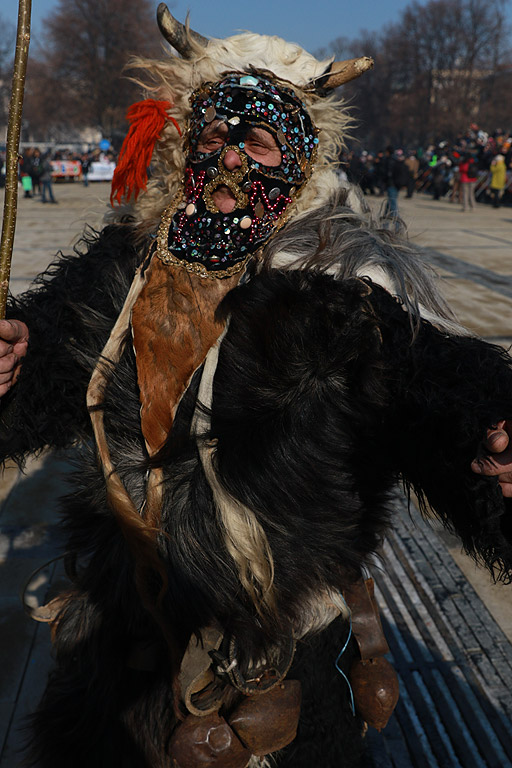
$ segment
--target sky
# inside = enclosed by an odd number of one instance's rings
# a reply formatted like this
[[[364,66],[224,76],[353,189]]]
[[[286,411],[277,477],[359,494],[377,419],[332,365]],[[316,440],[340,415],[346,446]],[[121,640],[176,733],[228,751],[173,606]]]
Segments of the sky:
[[[401,13],[413,0],[253,0],[249,3],[238,0],[172,0],[167,4],[174,16],[180,21],[184,21],[187,11],[190,11],[191,26],[206,37],[224,37],[246,29],[261,34],[274,34],[291,42],[296,42],[310,52],[316,51],[338,37],[355,38],[362,29],[377,31],[385,24],[399,21]],[[41,21],[56,5],[56,0],[32,0],[32,41],[38,44],[41,32]],[[17,20],[17,0],[1,0],[0,11],[3,18],[12,22],[15,28]],[[155,13],[159,0],[155,0]]]

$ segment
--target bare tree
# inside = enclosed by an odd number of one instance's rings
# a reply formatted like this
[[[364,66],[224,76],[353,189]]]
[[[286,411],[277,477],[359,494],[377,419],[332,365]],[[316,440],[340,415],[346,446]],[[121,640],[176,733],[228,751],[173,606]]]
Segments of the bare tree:
[[[346,89],[357,109],[362,137],[374,146],[382,147],[386,143],[422,143],[437,137],[452,138],[465,129],[470,121],[482,122],[495,111],[489,99],[490,90],[502,89],[508,80],[505,73],[510,65],[510,35],[505,22],[505,0],[431,0],[424,5],[414,2],[405,9],[398,23],[388,26],[378,35],[364,35],[349,46],[353,55],[372,54],[376,62],[374,72]],[[504,99],[504,93],[500,101],[502,122],[512,122],[512,107],[510,99]],[[336,53],[337,40],[330,47]]]
[[[127,106],[139,97],[138,90],[122,72],[132,53],[154,55],[162,49],[157,31],[153,3],[148,0],[59,0],[56,8],[44,23],[44,46],[38,57],[33,57],[27,79],[27,118],[50,134],[64,127],[69,131],[78,126],[96,126],[106,137],[124,132],[124,117]]]
[[[381,36],[372,33],[362,33],[360,37],[352,40],[345,37],[338,37],[327,46],[314,52],[318,58],[334,57],[338,61],[363,55],[373,58],[375,62],[374,69],[361,78],[344,85],[339,94],[344,99],[354,119],[354,124],[351,133],[348,137],[351,142],[364,141],[372,134],[371,126],[384,125],[386,121],[385,112],[388,101],[387,96],[388,91],[386,73],[387,63],[381,55]]]

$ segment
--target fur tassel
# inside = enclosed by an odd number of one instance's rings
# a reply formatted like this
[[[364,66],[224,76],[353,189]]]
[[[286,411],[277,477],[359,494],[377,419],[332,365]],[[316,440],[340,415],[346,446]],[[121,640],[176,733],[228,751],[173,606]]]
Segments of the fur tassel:
[[[124,196],[128,202],[132,196],[136,200],[141,190],[145,190],[147,185],[147,169],[150,163],[156,141],[160,138],[161,133],[167,120],[171,120],[181,137],[181,131],[176,120],[168,115],[167,110],[173,105],[168,101],[160,101],[149,99],[134,103],[128,110],[126,116],[131,125],[122,146],[119,157],[119,161],[114,173],[110,202],[113,206],[115,199],[119,204]]]
[[[214,465],[214,452],[217,441],[208,441],[204,439],[210,427],[207,411],[211,409],[213,380],[217,364],[220,345],[227,331],[228,323],[225,329],[214,346],[209,351],[204,365],[192,427],[192,433],[196,435],[199,453],[206,478],[211,489],[225,534],[225,543],[227,550],[236,564],[242,585],[251,598],[256,609],[263,620],[271,618],[278,624],[279,620],[273,587],[274,577],[274,565],[272,553],[264,530],[251,509],[234,498],[222,485],[217,476]]]

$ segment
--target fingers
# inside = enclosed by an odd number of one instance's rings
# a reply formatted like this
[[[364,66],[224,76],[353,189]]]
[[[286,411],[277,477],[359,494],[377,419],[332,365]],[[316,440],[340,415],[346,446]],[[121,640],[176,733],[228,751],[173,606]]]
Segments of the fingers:
[[[6,341],[4,341],[0,339],[0,359],[13,353],[14,349],[13,345],[10,343]]]
[[[17,320],[11,319],[9,320],[0,320],[0,398],[6,394],[16,380],[20,372],[21,366],[21,360],[26,353],[28,344],[29,333],[26,324]]]
[[[20,371],[19,358],[13,351],[3,356],[0,356],[0,398],[5,395],[15,381]]]
[[[486,449],[493,453],[499,453],[505,450],[508,446],[510,442],[510,436],[507,431],[507,422],[503,420],[497,423],[495,427],[488,429],[486,438],[484,441],[484,445]]]
[[[499,484],[501,488],[504,497],[508,498],[512,498],[512,473],[508,473],[508,480],[499,480]]]
[[[483,450],[479,451],[479,455],[472,461],[471,467],[474,472],[481,474],[497,475],[504,471],[512,470],[512,421],[500,420],[496,425],[488,429],[486,436],[482,443]]]
[[[0,354],[0,384],[5,382],[6,378],[4,378],[8,375],[12,376],[12,372],[19,362],[19,356],[12,351],[8,354],[1,356]]]
[[[473,461],[471,465],[472,472],[491,477],[496,477],[501,488],[503,495],[508,498],[512,498],[512,450],[491,459],[478,459]]]
[[[489,452],[489,454],[477,457],[472,461],[471,466],[472,471],[482,475],[496,477],[504,497],[512,498],[512,421],[501,420],[493,427],[487,431],[486,438],[483,442],[484,450]]]
[[[21,342],[28,342],[29,334],[26,324],[20,321],[12,319],[7,320],[0,320],[0,340],[14,344]]]
[[[494,430],[488,430],[487,439],[483,442],[486,448],[493,453],[499,453],[506,450],[510,442],[509,436],[505,430],[501,428],[498,428]]]
[[[493,475],[497,475],[506,472],[512,472],[512,444],[508,441],[506,448],[499,452],[495,451],[489,455],[480,456],[474,459],[471,464],[472,470],[478,474]]]

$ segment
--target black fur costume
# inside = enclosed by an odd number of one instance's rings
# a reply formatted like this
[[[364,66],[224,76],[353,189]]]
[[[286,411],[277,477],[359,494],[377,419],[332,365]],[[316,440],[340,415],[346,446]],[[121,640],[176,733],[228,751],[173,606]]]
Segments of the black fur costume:
[[[512,374],[510,358],[500,349],[475,339],[453,336],[422,321],[416,330],[399,302],[372,281],[354,277],[340,280],[319,271],[267,269],[229,294],[220,311],[231,318],[214,378],[210,438],[216,439],[215,466],[223,486],[256,514],[273,552],[279,624],[261,622],[243,589],[221,533],[210,490],[190,430],[200,376],[196,377],[183,400],[168,444],[157,459],[165,474],[164,508],[159,546],[168,581],[163,607],[177,644],[184,651],[191,634],[215,620],[237,637],[243,661],[290,634],[310,596],[326,585],[342,591],[377,547],[390,520],[387,498],[399,475],[461,538],[465,547],[505,581],[512,577],[512,504],[503,498],[495,479],[474,475],[469,468],[487,426],[512,415]],[[32,759],[44,768],[164,768],[175,722],[169,658],[160,630],[143,607],[135,585],[133,559],[107,504],[103,479],[92,448],[84,395],[91,372],[120,310],[143,249],[135,248],[131,225],[113,225],[88,240],[80,257],[62,258],[40,279],[38,288],[13,301],[10,314],[30,326],[30,346],[19,381],[2,404],[3,454],[19,459],[48,445],[66,447],[79,440],[84,448],[72,493],[63,504],[73,596],[59,618],[55,643],[57,665],[33,722]],[[303,706],[297,739],[280,756],[279,764],[296,768],[356,766],[363,749],[360,718],[351,716],[347,688],[333,664],[347,636],[347,623],[337,619],[327,630],[300,643],[289,677],[302,680]],[[106,432],[115,466],[136,504],[142,508],[148,462],[140,429],[139,402],[132,351],[129,346],[108,387],[105,403]],[[133,661],[142,646],[150,651],[143,665]],[[350,646],[344,660],[347,667],[354,650]]]

